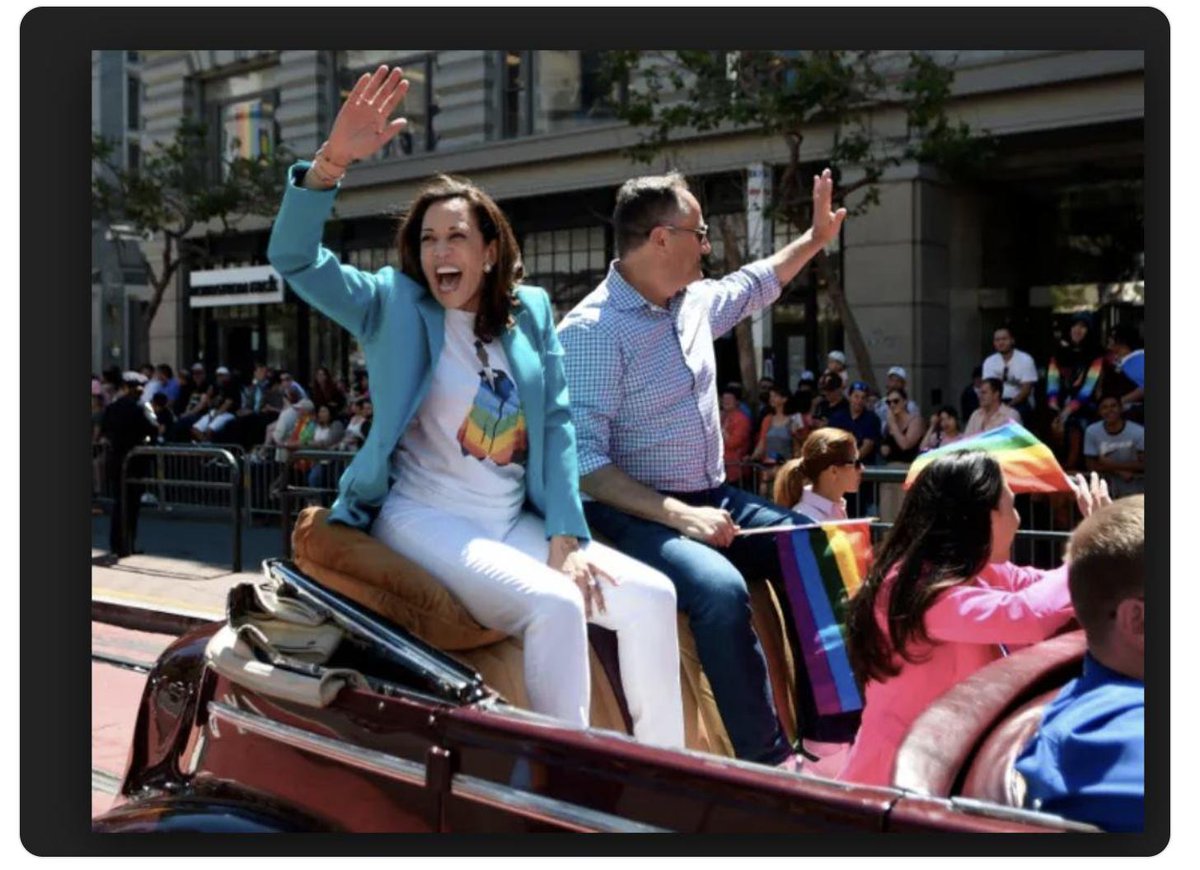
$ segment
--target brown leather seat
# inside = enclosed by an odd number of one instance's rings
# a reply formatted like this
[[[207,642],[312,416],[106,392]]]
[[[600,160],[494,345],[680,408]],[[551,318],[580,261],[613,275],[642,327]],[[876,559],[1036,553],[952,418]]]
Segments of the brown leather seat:
[[[963,782],[962,795],[1003,805],[1019,807],[1024,803],[1024,783],[1014,767],[1016,759],[1040,726],[1045,707],[1058,695],[1058,689],[1053,689],[1029,701],[995,727],[984,740],[971,763]]]
[[[961,793],[965,777],[984,743],[1005,720],[1032,700],[1056,691],[1070,679],[1078,675],[1086,645],[1082,631],[1074,631],[1026,648],[991,663],[950,689],[926,709],[913,724],[898,750],[892,777],[895,786],[943,797]],[[974,781],[980,788],[997,771],[983,769],[987,762],[982,762]],[[1003,738],[997,738],[995,759],[1004,758]],[[1003,788],[993,782],[988,787]]]
[[[365,533],[326,521],[327,509],[311,507],[301,512],[293,532],[293,557],[297,566],[313,579],[384,616],[478,671],[488,685],[516,706],[529,707],[523,677],[523,655],[520,641],[480,625],[434,576]],[[678,622],[686,747],[732,757],[734,752],[718,712],[711,688],[701,668],[687,617],[680,613]],[[795,737],[793,659],[783,630],[778,603],[766,583],[751,584],[753,620],[768,659],[771,682],[785,734]],[[621,704],[594,648],[591,655],[592,726],[627,732]]]

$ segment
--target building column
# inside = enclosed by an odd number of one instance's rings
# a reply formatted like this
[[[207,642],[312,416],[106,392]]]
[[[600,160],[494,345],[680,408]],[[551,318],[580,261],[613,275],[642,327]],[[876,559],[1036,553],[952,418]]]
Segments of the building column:
[[[765,214],[772,195],[772,167],[762,162],[754,162],[747,167],[746,214],[748,263],[765,257],[772,251],[773,233],[773,223]],[[759,377],[769,376],[774,377],[775,372],[766,370],[763,350],[771,346],[773,331],[773,320],[771,306],[752,314],[751,326],[756,372]],[[754,389],[754,385],[746,385],[747,389]]]

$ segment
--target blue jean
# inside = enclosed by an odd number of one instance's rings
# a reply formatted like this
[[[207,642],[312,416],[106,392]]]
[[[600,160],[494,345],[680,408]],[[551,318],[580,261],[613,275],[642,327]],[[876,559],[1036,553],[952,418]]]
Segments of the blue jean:
[[[607,505],[588,500],[583,504],[590,527],[622,552],[664,573],[675,585],[679,609],[688,615],[702,667],[711,684],[720,713],[738,758],[770,764],[781,762],[791,751],[775,713],[764,653],[752,626],[747,577],[753,582],[780,575],[774,535],[739,536],[729,548],[720,550],[686,537],[662,524],[638,518]],[[807,518],[726,484],[715,489],[689,493],[664,493],[694,506],[724,507],[740,527],[747,528],[810,522]]]

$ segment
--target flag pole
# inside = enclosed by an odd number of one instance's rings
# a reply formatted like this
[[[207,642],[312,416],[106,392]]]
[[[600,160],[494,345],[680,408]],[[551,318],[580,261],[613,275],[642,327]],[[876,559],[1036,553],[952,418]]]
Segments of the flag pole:
[[[872,523],[878,521],[880,517],[865,517],[861,518],[828,521],[823,523],[814,523],[799,525],[782,525],[767,527],[740,529],[735,535],[739,537],[751,535],[818,529],[828,526],[847,526]]]

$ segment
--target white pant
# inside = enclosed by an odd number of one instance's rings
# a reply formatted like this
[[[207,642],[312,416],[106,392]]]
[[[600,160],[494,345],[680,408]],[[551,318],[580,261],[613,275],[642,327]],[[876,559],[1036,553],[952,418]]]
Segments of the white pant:
[[[547,566],[549,547],[543,519],[525,511],[507,531],[422,504],[392,490],[371,530],[372,535],[432,573],[448,588],[481,625],[523,638],[524,675],[532,709],[583,729],[589,723],[590,685],[585,609],[582,594],[567,576]],[[593,606],[592,622],[617,632],[621,679],[637,739],[658,746],[682,747],[684,743],[674,587],[665,575],[611,548],[591,541],[585,547],[590,559],[620,583],[616,586],[601,578],[606,613]]]

